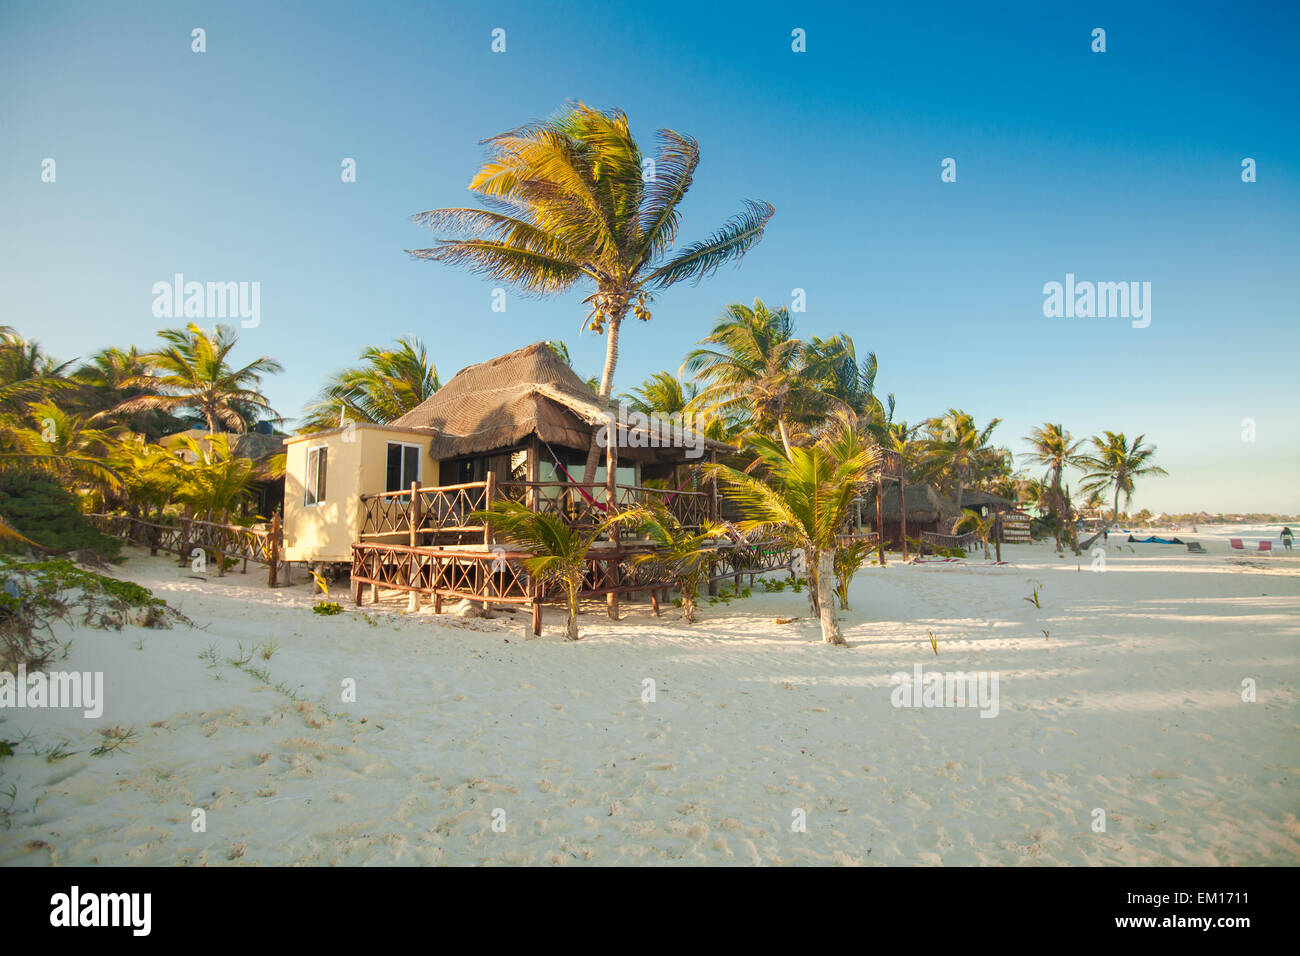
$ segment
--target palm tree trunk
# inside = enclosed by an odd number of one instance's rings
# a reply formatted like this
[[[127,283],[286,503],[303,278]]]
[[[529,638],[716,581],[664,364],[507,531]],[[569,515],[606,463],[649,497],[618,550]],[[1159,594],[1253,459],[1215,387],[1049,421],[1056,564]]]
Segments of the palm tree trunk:
[[[816,588],[818,599],[820,622],[823,638],[826,643],[841,645],[846,644],[834,615],[834,601],[832,589],[834,579],[833,552],[829,550],[822,550],[817,557],[817,579]]]
[[[576,585],[569,589],[568,596],[568,613],[566,623],[566,639],[576,641],[579,639],[577,619],[578,610],[577,609],[578,602]]]
[[[1118,524],[1118,502],[1120,491],[1119,483],[1117,481],[1115,489],[1113,515],[1113,523]]]
[[[791,444],[786,424],[783,417],[777,419],[777,423],[779,434],[781,440],[787,457],[791,455]]]
[[[606,354],[599,392],[600,404],[607,405],[611,396],[614,377],[619,355],[619,340],[624,311],[610,316],[608,324]],[[583,475],[583,483],[590,483],[594,481],[602,450],[596,440],[597,430],[593,434]],[[608,437],[613,440],[612,434]]]

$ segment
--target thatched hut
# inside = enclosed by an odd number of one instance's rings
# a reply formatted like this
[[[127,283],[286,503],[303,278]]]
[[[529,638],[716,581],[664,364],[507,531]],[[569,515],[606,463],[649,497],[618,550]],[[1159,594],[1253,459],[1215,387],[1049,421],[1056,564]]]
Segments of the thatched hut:
[[[903,491],[903,498],[906,504],[906,534],[911,538],[918,538],[922,532],[948,533],[961,514],[954,503],[929,484],[906,485]],[[899,486],[895,484],[885,489],[881,504],[884,538],[887,544],[893,547],[901,546],[899,495]],[[874,507],[869,514],[874,520]]]
[[[427,545],[487,543],[483,529],[468,517],[474,510],[504,495],[527,501],[530,507],[560,512],[578,522],[600,517],[611,496],[620,503],[655,478],[683,492],[673,497],[673,507],[704,508],[701,491],[692,492],[691,465],[734,449],[689,429],[616,406],[602,407],[597,397],[548,344],[538,343],[463,369],[423,404],[387,425],[353,424],[287,439],[285,522],[286,552],[290,561],[339,562],[349,558],[353,543],[363,540]],[[423,497],[423,522],[414,538],[407,527],[412,484],[431,491]],[[604,448],[594,483],[581,486],[588,451],[596,438]]]
[[[1015,501],[984,491],[973,489],[963,489],[961,507],[964,511],[969,509],[983,516],[996,513],[1005,513],[1015,511],[1018,507]]]

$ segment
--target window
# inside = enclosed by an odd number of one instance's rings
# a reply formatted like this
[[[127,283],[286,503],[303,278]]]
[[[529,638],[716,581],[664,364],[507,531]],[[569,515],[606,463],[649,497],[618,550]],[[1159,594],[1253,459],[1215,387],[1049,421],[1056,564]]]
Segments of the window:
[[[326,495],[327,450],[326,446],[318,446],[307,449],[307,470],[304,506],[310,506],[324,502]]]
[[[386,491],[392,492],[409,488],[412,482],[418,482],[420,477],[420,447],[416,445],[390,442],[387,446],[387,466]]]

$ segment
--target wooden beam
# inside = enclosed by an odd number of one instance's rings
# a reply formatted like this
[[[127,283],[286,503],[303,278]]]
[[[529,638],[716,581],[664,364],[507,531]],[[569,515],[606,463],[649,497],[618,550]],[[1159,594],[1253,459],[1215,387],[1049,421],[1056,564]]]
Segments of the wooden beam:
[[[899,488],[900,510],[900,532],[902,552],[902,559],[906,562],[908,558],[906,527],[906,512],[905,507],[904,480],[901,476],[898,480]]]
[[[878,539],[878,561],[882,568],[885,564],[884,545],[883,508],[883,478],[879,473],[877,476],[877,506],[876,527]]]
[[[606,515],[613,515],[617,508],[617,466],[618,458],[617,449],[618,437],[615,424],[611,421],[608,427],[608,440],[606,446]],[[619,599],[617,591],[619,584],[619,563],[616,556],[607,563],[607,586],[611,589],[607,597],[607,606],[609,617],[616,621],[619,616]],[[609,533],[609,539],[615,554],[619,551],[620,531],[615,525]]]
[[[268,548],[269,556],[268,587],[274,588],[277,584],[277,574],[282,542],[282,532],[281,515],[277,512],[272,519]]]

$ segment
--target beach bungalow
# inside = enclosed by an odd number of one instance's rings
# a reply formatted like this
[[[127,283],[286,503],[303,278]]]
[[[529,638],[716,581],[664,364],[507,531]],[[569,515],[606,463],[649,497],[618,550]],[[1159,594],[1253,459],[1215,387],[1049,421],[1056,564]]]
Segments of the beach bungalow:
[[[948,535],[960,514],[953,501],[928,484],[908,484],[905,491],[906,515],[906,535],[916,540],[924,533]],[[884,540],[891,547],[901,547],[903,523],[899,505],[900,488],[896,485],[884,489],[881,501],[881,508]]]
[[[697,465],[735,450],[677,423],[600,405],[596,396],[548,344],[538,343],[462,370],[426,402],[388,425],[352,424],[287,440],[284,534],[286,560],[314,564],[348,564],[357,602],[365,589],[394,588],[432,597],[437,609],[445,597],[504,603],[536,603],[543,598],[520,569],[524,555],[498,539],[473,513],[500,499],[513,499],[579,527],[596,525],[610,510],[658,498],[689,528],[718,517],[717,490],[702,483]],[[667,583],[651,581],[628,561],[649,546],[617,530],[598,540],[589,559],[589,595],[606,595],[615,614],[619,594],[662,589]],[[787,557],[745,545],[727,565],[726,574],[784,566]],[[592,439],[604,448],[594,482],[581,481]]]
[[[1017,502],[988,492],[975,489],[963,489],[961,506],[963,510],[970,509],[983,517],[996,513],[1007,513],[1017,509]]]

